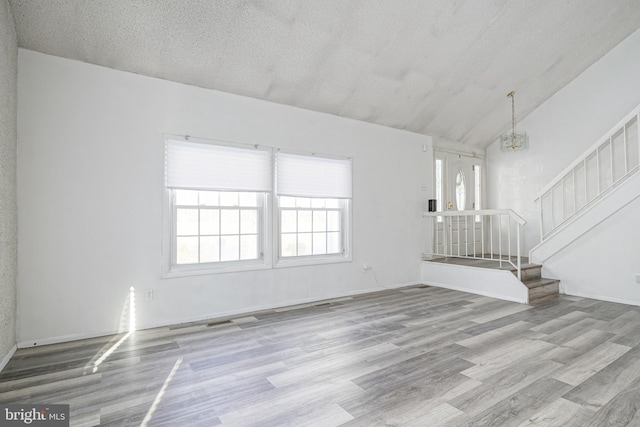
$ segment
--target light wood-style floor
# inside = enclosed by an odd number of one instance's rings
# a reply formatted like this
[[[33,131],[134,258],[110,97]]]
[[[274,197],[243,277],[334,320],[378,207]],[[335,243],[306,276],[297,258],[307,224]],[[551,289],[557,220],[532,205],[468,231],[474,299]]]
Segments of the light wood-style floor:
[[[534,307],[433,287],[410,287],[279,310],[261,312],[222,322],[195,323],[135,332],[131,334],[19,350],[0,376],[0,403],[67,403],[71,405],[71,425],[148,426],[484,426],[571,426],[640,425],[640,307],[563,296],[551,304]]]

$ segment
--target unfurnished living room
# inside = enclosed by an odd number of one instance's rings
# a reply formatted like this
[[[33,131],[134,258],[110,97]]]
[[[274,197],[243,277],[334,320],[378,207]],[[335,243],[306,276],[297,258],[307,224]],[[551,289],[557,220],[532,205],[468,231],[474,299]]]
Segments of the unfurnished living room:
[[[640,1],[631,0],[0,0],[0,426],[640,426]]]

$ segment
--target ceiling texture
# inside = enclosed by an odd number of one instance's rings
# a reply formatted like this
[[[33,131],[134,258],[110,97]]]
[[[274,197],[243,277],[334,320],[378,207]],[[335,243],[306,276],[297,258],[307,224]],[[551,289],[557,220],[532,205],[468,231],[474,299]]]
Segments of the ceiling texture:
[[[516,90],[516,116],[523,118],[640,27],[640,1],[634,0],[9,0],[17,31],[19,47],[116,69],[337,115],[463,143],[480,148],[486,147],[511,126],[511,104],[506,93]]]

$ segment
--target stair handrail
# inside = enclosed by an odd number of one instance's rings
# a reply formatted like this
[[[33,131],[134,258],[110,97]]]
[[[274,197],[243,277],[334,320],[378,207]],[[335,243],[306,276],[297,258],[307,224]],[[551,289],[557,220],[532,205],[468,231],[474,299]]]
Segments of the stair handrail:
[[[580,155],[561,172],[546,185],[538,194],[535,200],[536,202],[541,199],[542,196],[549,191],[562,180],[577,166],[597,150],[602,144],[608,140],[629,122],[640,114],[640,105],[635,108],[621,120],[617,123],[591,146]]]
[[[638,129],[638,141],[634,141],[639,147],[638,151],[640,152],[640,105],[638,105],[623,118],[619,121],[607,132],[573,161],[561,172],[546,185],[541,190],[535,200],[536,203],[540,202],[540,222],[541,240],[542,240],[570,218],[576,215],[579,211],[592,204],[599,199],[601,195],[639,169],[638,164],[634,167],[627,170],[626,146],[627,142],[626,128],[628,124],[632,123],[635,118]],[[618,134],[621,130],[624,132],[625,156],[625,173],[617,180],[613,180],[613,168],[611,174],[611,184],[604,188],[600,188],[600,172],[598,166],[597,173],[598,189],[597,193],[593,198],[589,200],[587,190],[585,185],[585,204],[579,208],[574,205],[574,212],[565,218],[564,204],[562,208],[564,219],[558,224],[554,223],[552,228],[547,232],[544,231],[543,197],[550,193],[553,199],[553,191],[556,186],[564,182],[564,180],[572,175],[577,167],[581,164],[585,165],[584,173],[586,178],[587,171],[586,166],[586,160],[596,153],[597,157],[600,148],[608,142],[610,150],[611,162],[613,162],[613,136]],[[600,159],[596,158],[597,163]],[[640,158],[638,161],[640,165]]]
[[[478,215],[484,216],[489,215],[496,215],[503,214],[508,215],[520,225],[525,225],[527,221],[514,211],[511,209],[484,209],[480,210],[471,210],[459,211],[451,210],[445,211],[423,212],[423,217],[442,216],[449,216]]]
[[[501,267],[504,260],[517,269],[517,277],[521,281],[522,273],[521,252],[522,254],[521,229],[527,222],[524,218],[511,209],[483,209],[481,210],[466,210],[460,211],[454,210],[427,212],[423,212],[423,217],[428,217],[433,218],[434,235],[436,239],[436,250],[432,251],[431,255],[438,255],[465,258],[491,260],[499,262]],[[467,253],[461,256],[460,247],[458,243],[458,253],[438,253],[437,249],[438,243],[437,217],[443,217],[443,221],[446,225],[447,218],[458,217],[465,217],[465,225],[467,225],[466,217],[472,217],[473,237],[474,253],[470,255]],[[499,259],[493,259],[493,223],[492,218],[495,217],[505,216],[509,218],[509,222],[507,226],[507,238],[508,246],[507,259],[503,260],[502,247],[502,228],[501,223],[498,227],[498,242],[500,255]],[[491,244],[491,258],[484,257],[485,242],[484,217],[489,219],[489,232]],[[481,230],[481,253],[479,257],[475,253],[475,235],[476,217],[484,218],[479,221]],[[511,249],[511,220],[515,222],[516,232],[516,263],[512,262]],[[447,236],[443,229],[442,241],[444,246]],[[460,242],[460,230],[458,226],[458,242]]]

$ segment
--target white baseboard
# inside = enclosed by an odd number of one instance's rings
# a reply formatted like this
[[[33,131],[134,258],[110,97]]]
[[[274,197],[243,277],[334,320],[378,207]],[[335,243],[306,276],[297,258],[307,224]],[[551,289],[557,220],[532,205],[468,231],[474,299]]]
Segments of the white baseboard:
[[[289,301],[282,305],[275,304],[267,305],[259,305],[240,309],[194,316],[167,319],[161,321],[148,323],[141,326],[139,330],[150,329],[185,323],[206,321],[232,317],[267,310],[271,310],[304,304],[306,304],[376,292],[387,289],[396,289],[420,284],[420,281],[383,286],[378,286],[371,288],[367,288],[346,292],[326,295],[319,297],[306,298]],[[17,348],[26,348],[94,338],[122,333],[122,331],[113,330],[99,332],[75,334],[53,337],[42,338],[22,341],[18,342]]]
[[[623,304],[636,306],[640,306],[640,301],[636,300],[630,300],[601,295],[597,294],[593,294],[578,292],[571,291],[567,292],[565,288],[563,293],[567,295],[575,296],[603,301]]]
[[[7,355],[4,356],[0,362],[0,373],[4,369],[9,362],[11,358],[14,354],[18,348],[15,344],[10,350]]]

